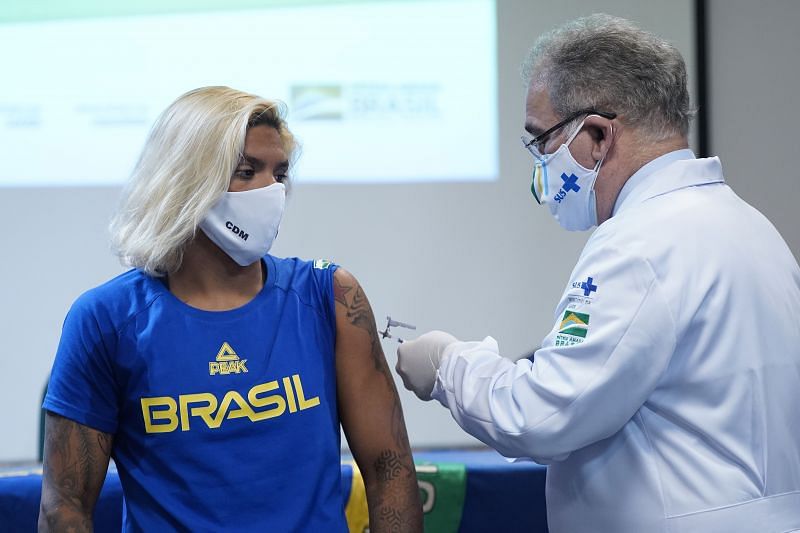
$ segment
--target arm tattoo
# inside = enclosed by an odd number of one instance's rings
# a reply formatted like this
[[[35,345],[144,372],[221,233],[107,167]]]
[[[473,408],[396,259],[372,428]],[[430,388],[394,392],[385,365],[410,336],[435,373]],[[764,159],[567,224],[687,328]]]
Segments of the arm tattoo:
[[[368,332],[371,338],[374,337],[377,341],[377,328],[372,309],[365,294],[360,286],[356,286],[355,292],[351,300],[347,310],[347,317],[351,324]]]
[[[403,457],[394,450],[387,449],[381,452],[374,464],[375,470],[380,481],[387,482],[400,477],[402,474],[409,475],[409,468],[406,461],[402,461],[408,457]]]
[[[97,433],[97,443],[100,450],[106,456],[110,457],[111,453],[111,448],[112,440],[110,435],[103,433]]]
[[[348,307],[348,304],[346,298],[347,293],[353,288],[340,283],[337,277],[334,275],[334,297],[335,301],[341,304],[346,307]]]
[[[421,504],[418,499],[419,494],[410,456],[392,449],[387,449],[382,451],[374,464],[378,482],[384,486],[384,490],[377,492],[376,513],[370,517],[376,519],[378,523],[372,526],[372,530],[377,531],[401,532],[418,531],[419,527],[418,521],[421,517]]]
[[[391,411],[388,429],[391,433],[391,443],[379,453],[372,463],[372,482],[368,488],[368,494],[371,531],[377,533],[390,532],[405,533],[422,531],[422,510],[417,482],[401,407],[394,382],[382,349],[373,312],[366,295],[357,281],[344,271],[344,275],[334,276],[334,298],[337,305],[337,315],[351,325],[365,332],[369,342],[368,347],[375,369],[382,374],[392,397]]]
[[[96,431],[60,416],[48,413],[46,417],[45,458],[39,526],[42,531],[91,531],[91,513],[104,480],[113,438],[111,435]]]
[[[390,388],[394,391],[394,382],[384,356],[377,331],[374,315],[368,300],[360,285],[354,279],[352,286],[341,282],[334,276],[334,295],[335,301],[343,305],[345,309],[346,317],[349,323],[358,328],[363,330],[368,334],[370,341],[370,350],[376,370],[382,372]]]
[[[93,530],[93,525],[91,520],[87,517],[64,517],[46,516],[46,529],[44,529],[45,525],[41,524],[40,518],[39,531],[47,531],[71,533],[89,532]]]
[[[382,373],[388,386],[393,393],[394,401],[390,423],[391,430],[395,443],[400,450],[408,446],[408,436],[400,403],[396,393],[396,388],[383,352],[378,334],[373,312],[366,296],[358,282],[348,276],[343,283],[334,275],[334,297],[337,302],[344,306],[347,319],[351,324],[363,330],[368,334],[370,341],[370,351],[376,370]],[[352,279],[352,285],[348,284]]]
[[[388,527],[387,531],[394,533],[399,533],[408,530],[409,523],[398,509],[390,507],[381,507],[379,510],[379,517],[381,522],[386,524]]]

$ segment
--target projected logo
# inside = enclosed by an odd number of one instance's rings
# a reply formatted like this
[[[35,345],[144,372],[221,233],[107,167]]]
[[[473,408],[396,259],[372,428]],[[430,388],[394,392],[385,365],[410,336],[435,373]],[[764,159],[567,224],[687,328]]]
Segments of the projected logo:
[[[297,85],[291,87],[292,116],[298,120],[339,120],[343,119],[344,102],[342,98],[342,87],[338,85]]]
[[[369,84],[338,85],[332,84],[310,85],[295,85],[291,87],[291,96],[292,118],[296,120],[319,120],[382,119],[429,119],[438,118],[440,114],[439,101],[442,88],[436,84]]]

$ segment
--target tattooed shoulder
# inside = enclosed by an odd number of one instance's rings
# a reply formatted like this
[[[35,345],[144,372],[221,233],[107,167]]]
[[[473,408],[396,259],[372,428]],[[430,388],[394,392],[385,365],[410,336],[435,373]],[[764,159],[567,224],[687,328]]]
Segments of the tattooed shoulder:
[[[363,331],[367,335],[368,343],[367,350],[370,354],[376,370],[383,373],[390,388],[394,390],[393,381],[383,353],[372,308],[361,286],[352,274],[340,267],[334,274],[334,297],[337,304],[337,315],[350,325]]]

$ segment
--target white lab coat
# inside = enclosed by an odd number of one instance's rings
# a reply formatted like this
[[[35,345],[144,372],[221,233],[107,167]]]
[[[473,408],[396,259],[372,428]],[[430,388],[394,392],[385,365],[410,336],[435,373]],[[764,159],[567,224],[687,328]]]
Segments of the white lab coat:
[[[555,324],[533,359],[514,362],[499,356],[496,340],[457,344],[441,364],[433,393],[465,430],[509,457],[527,457],[549,465],[546,490],[550,533],[606,532],[611,533],[782,533],[800,528],[800,268],[774,226],[725,185],[718,158],[697,159],[686,149],[655,160],[633,175],[618,198],[614,216],[595,231],[582,253],[555,313]]]

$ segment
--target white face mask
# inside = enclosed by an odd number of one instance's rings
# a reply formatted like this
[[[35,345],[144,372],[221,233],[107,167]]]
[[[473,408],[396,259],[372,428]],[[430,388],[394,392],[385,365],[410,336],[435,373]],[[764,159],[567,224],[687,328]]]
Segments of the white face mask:
[[[240,192],[227,192],[210,210],[199,226],[209,238],[213,242],[229,255],[235,262],[242,266],[247,266],[257,261],[269,251],[277,235],[285,205],[285,186],[281,183],[276,183],[266,187]]]
[[[532,146],[527,147],[536,159],[533,173],[531,191],[539,204],[547,204],[551,213],[563,228],[570,231],[582,231],[597,225],[596,203],[594,185],[603,160],[599,161],[593,169],[587,169],[576,162],[569,150],[568,146],[581,130],[583,121],[569,139],[551,154],[542,155]]]

